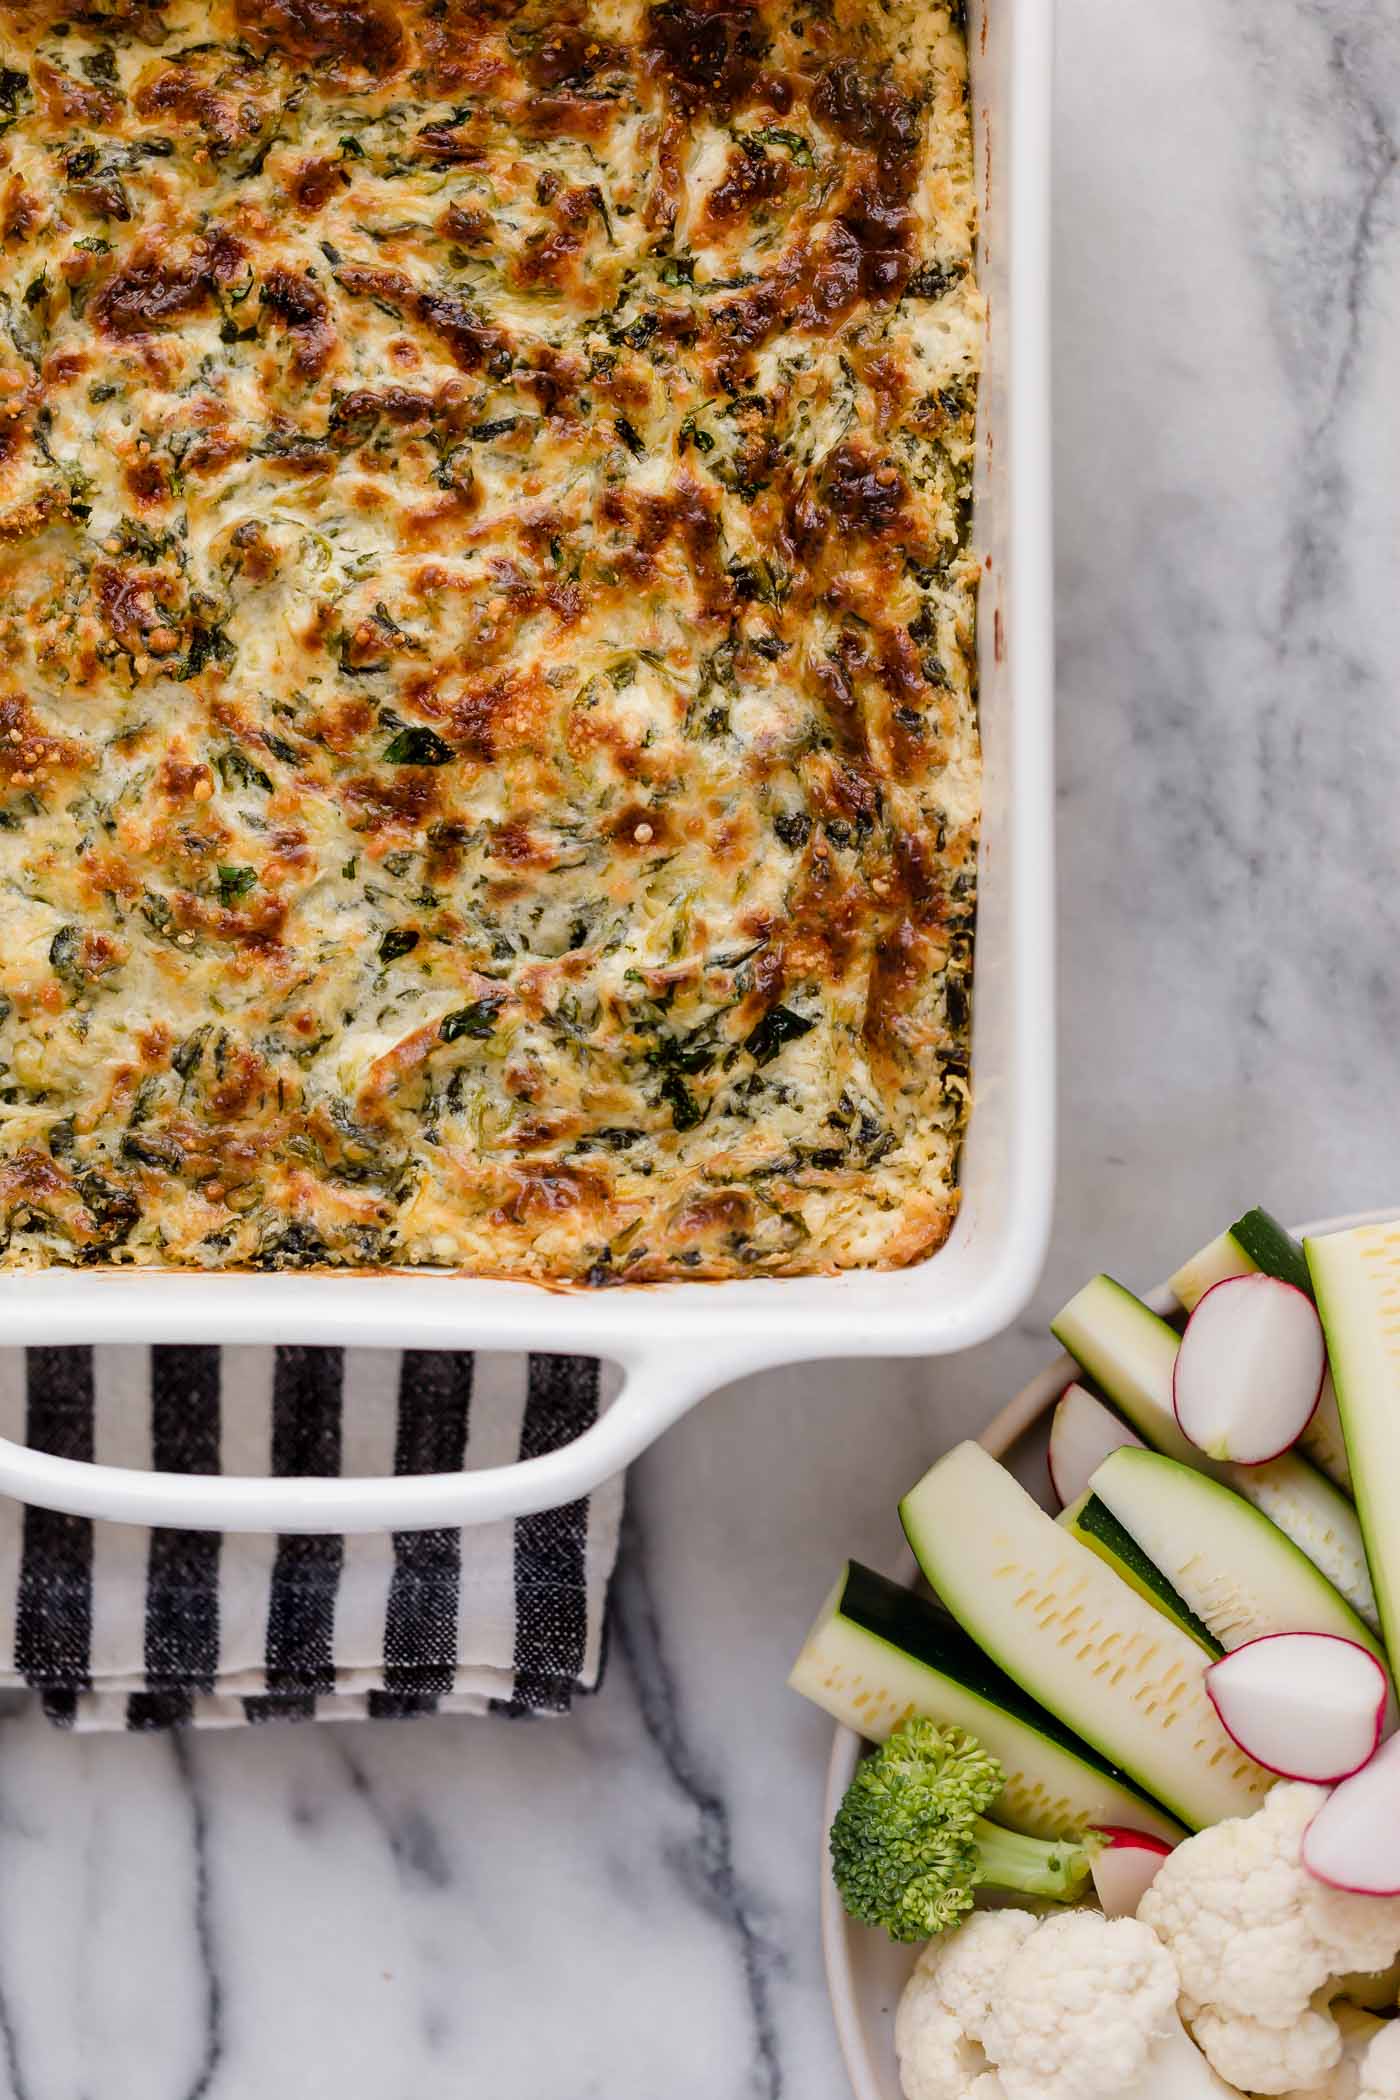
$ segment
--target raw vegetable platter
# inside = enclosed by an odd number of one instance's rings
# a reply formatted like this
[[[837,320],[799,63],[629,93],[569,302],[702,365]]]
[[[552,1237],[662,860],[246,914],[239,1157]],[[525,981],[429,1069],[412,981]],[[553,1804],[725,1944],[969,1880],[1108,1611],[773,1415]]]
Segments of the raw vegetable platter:
[[[1061,1746],[1091,1747],[1080,1821],[1125,1825],[1157,1846],[1232,1818],[1257,1818],[1274,1774],[1334,1784],[1302,1843],[1316,1850],[1313,1872],[1351,1890],[1369,1881],[1377,1894],[1343,1899],[1354,1913],[1390,1916],[1400,1884],[1400,1743],[1373,1755],[1397,1719],[1378,1628],[1400,1626],[1400,1492],[1382,1486],[1400,1480],[1400,1236],[1359,1230],[1393,1223],[1392,1211],[1303,1227],[1312,1268],[1299,1270],[1297,1241],[1252,1212],[1142,1302],[1101,1277],[1074,1297],[1053,1325],[1070,1348],[990,1423],[978,1445],[949,1453],[906,1498],[900,1513],[912,1544],[891,1583],[849,1569],[793,1670],[793,1684],[845,1721],[832,1746],[824,1828],[836,1821],[865,1747],[915,1712],[979,1735],[1006,1773],[1005,1791],[986,1814],[1018,1829],[1037,1828],[1037,1797],[1070,1800],[1085,1771],[1061,1760]],[[1045,1520],[995,1462],[1053,1410],[1054,1450],[1039,1500],[1133,1599],[1134,1625],[1145,1603],[1174,1652],[1193,1657],[1186,1704],[1158,1730],[1127,1702],[1105,1715],[1089,1668],[1078,1672],[1035,1620],[1054,1624],[1054,1599],[1034,1600],[1030,1630],[996,1620],[996,1571],[982,1545],[1023,1503],[1041,1537]],[[920,1951],[848,1916],[828,1859],[823,1872],[823,1947],[838,2032],[857,2100],[903,2100],[895,2043],[895,2011]],[[910,1593],[928,1598],[925,1576],[956,1618],[952,1695],[900,1666],[901,1616]],[[1016,1713],[998,1733],[996,1685],[1056,1712],[1019,1772]],[[1093,1871],[1111,1889],[1118,1861],[1131,1913],[1143,1853],[1102,1850]],[[1321,1353],[1318,1325],[1290,1304],[1298,1289],[1320,1302],[1332,1366]],[[1376,2022],[1341,2007],[1348,2050],[1360,2049]],[[1272,1276],[1284,1289],[1216,1290],[1220,1282]],[[977,1902],[1045,1908],[1025,1896],[986,1889]],[[859,1648],[873,1626],[879,1658],[867,1676]],[[1119,1770],[1100,1794],[1092,1766],[1107,1759]],[[1327,2093],[1357,2089],[1345,2061]],[[1183,1317],[1211,1298],[1190,1326],[1191,1352],[1179,1340]],[[1250,1367],[1218,1381],[1219,1364]]]

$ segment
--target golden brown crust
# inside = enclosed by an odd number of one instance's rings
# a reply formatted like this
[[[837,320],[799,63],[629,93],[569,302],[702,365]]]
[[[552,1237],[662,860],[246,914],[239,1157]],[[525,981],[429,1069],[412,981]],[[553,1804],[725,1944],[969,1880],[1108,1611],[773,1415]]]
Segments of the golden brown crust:
[[[867,0],[796,9],[770,1],[172,0],[0,5],[0,227],[12,262],[0,327],[0,860],[7,921],[0,986],[0,1259],[202,1265],[419,1262],[590,1283],[825,1269],[920,1259],[950,1228],[964,1118],[978,786],[972,675],[976,566],[966,547],[979,329],[964,47],[943,0],[892,13]]]

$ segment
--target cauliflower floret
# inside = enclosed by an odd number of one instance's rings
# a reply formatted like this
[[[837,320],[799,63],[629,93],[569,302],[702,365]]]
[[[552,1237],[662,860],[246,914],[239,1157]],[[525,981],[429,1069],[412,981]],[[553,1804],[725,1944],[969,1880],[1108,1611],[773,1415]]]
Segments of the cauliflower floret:
[[[1107,1920],[1085,1910],[1049,1918],[1012,1955],[999,1977],[996,1995],[979,2033],[1009,2100],[1085,2100],[1132,2091],[1142,2077],[1154,2048],[1176,2027],[1177,1972],[1170,1956],[1153,1933],[1133,1919]]]
[[[1036,1920],[1029,1912],[1011,1908],[974,1913],[960,1929],[927,1944],[903,1993],[896,2016],[895,2043],[905,2100],[1005,2100],[977,2036],[1008,1959],[1035,1928]]]
[[[937,1975],[940,1999],[968,2031],[977,2035],[1004,1986],[1004,1972],[1009,1961],[1036,1931],[1038,1921],[1031,1912],[1009,1907],[978,1912],[958,1931],[939,1942],[932,1942],[921,1957],[919,1967]]]
[[[1293,2013],[1286,2024],[1268,2024],[1235,2012],[1221,2013],[1209,2006],[1195,2008],[1184,1998],[1182,2008],[1196,2042],[1216,2071],[1231,2083],[1253,2093],[1272,2095],[1320,2085],[1329,2093],[1328,2076],[1339,2062],[1341,2047],[1337,2026],[1327,2011],[1311,2009]]]
[[[917,1972],[902,1996],[896,2022],[896,2049],[904,2100],[965,2100],[974,2093],[977,2100],[1005,2100],[1002,2087],[979,2045],[968,2036],[955,2016],[939,2003],[934,1989],[916,1989]]]
[[[1166,1859],[1139,1907],[1138,1918],[1157,1933],[1173,1956],[1181,1981],[1181,2010],[1205,2055],[1222,2076],[1251,2093],[1270,2096],[1322,2084],[1342,2054],[1342,2034],[1326,2006],[1338,1977],[1348,1970],[1384,1970],[1400,1949],[1400,1899],[1379,1899],[1331,1890],[1310,1875],[1300,1861],[1303,1832],[1325,1797],[1322,1788],[1283,1783],[1251,1817],[1223,1822],[1183,1843]]]
[[[905,2100],[1159,2100],[1168,2092],[1178,2100],[1234,2100],[1184,2033],[1176,2008],[1178,1982],[1173,1961],[1152,1933],[1132,1919],[1108,1920],[1094,1910],[1063,1913],[1038,1920],[1022,1910],[976,1912],[961,1929],[929,1945],[902,1996],[896,2023],[896,2048]]]
[[[1400,2021],[1383,2026],[1370,2042],[1360,2062],[1360,2080],[1355,2100],[1400,2100]]]
[[[1284,2100],[1400,2100],[1400,2021],[1387,2023],[1370,2012],[1342,2002],[1334,2007],[1344,2038],[1342,2056],[1323,2085],[1289,2093]]]

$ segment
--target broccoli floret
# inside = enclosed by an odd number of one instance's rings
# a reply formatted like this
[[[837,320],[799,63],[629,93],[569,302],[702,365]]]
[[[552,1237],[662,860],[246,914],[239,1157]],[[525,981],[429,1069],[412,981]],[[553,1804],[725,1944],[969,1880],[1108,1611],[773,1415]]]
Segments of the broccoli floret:
[[[1003,1767],[968,1733],[919,1716],[904,1723],[857,1771],[831,1827],[830,1842],[835,1878],[847,1911],[863,1923],[883,1928],[897,1941],[927,1940],[957,1924],[972,1907],[976,1886],[984,1884],[1065,1901],[1081,1891],[1089,1871],[1089,1852],[1080,1844],[1037,1840],[1008,1831],[982,1816],[1003,1787]]]

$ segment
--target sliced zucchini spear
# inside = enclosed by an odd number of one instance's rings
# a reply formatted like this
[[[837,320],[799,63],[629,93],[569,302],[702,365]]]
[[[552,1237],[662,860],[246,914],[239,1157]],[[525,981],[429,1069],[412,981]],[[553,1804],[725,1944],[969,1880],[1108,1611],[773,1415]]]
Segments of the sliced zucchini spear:
[[[1381,1224],[1311,1239],[1305,1244],[1353,1469],[1358,1511],[1375,1584],[1383,1630],[1394,1655],[1400,1642],[1400,1379],[1400,1224]]]
[[[1331,1481],[1294,1451],[1261,1465],[1245,1467],[1212,1461],[1182,1434],[1172,1402],[1172,1374],[1180,1339],[1173,1328],[1112,1278],[1102,1274],[1086,1285],[1052,1322],[1052,1331],[1148,1445],[1213,1479],[1224,1482],[1269,1517],[1319,1569],[1372,1629],[1378,1629],[1377,1609],[1356,1509]]]
[[[1030,1695],[1185,1823],[1194,1828],[1253,1812],[1273,1779],[1231,1742],[1205,1692],[1202,1648],[1037,1505],[1012,1476],[976,1444],[964,1443],[938,1462],[900,1504],[904,1527],[930,1585],[974,1640]]]
[[[1226,1485],[1154,1451],[1124,1448],[1113,1453],[1095,1472],[1090,1489],[1225,1652],[1272,1633],[1330,1634],[1369,1650],[1385,1666],[1382,1643],[1305,1554],[1265,1516]]]
[[[1279,1278],[1312,1295],[1312,1288],[1303,1247],[1270,1213],[1255,1207],[1186,1263],[1170,1279],[1170,1289],[1184,1309],[1190,1312],[1202,1296],[1217,1283],[1241,1275],[1258,1272]]]
[[[1225,1652],[1221,1644],[1168,1579],[1099,1496],[1089,1488],[1056,1519],[1121,1578],[1195,1640],[1207,1657],[1215,1661]]]
[[[1002,1763],[1007,1784],[994,1809],[997,1821],[1033,1837],[1079,1836],[1093,1826],[1126,1826],[1175,1843],[1182,1834],[1180,1825],[1021,1690],[947,1613],[858,1563],[848,1563],[797,1658],[788,1683],[842,1723],[873,1741],[882,1741],[912,1713],[969,1730]]]

